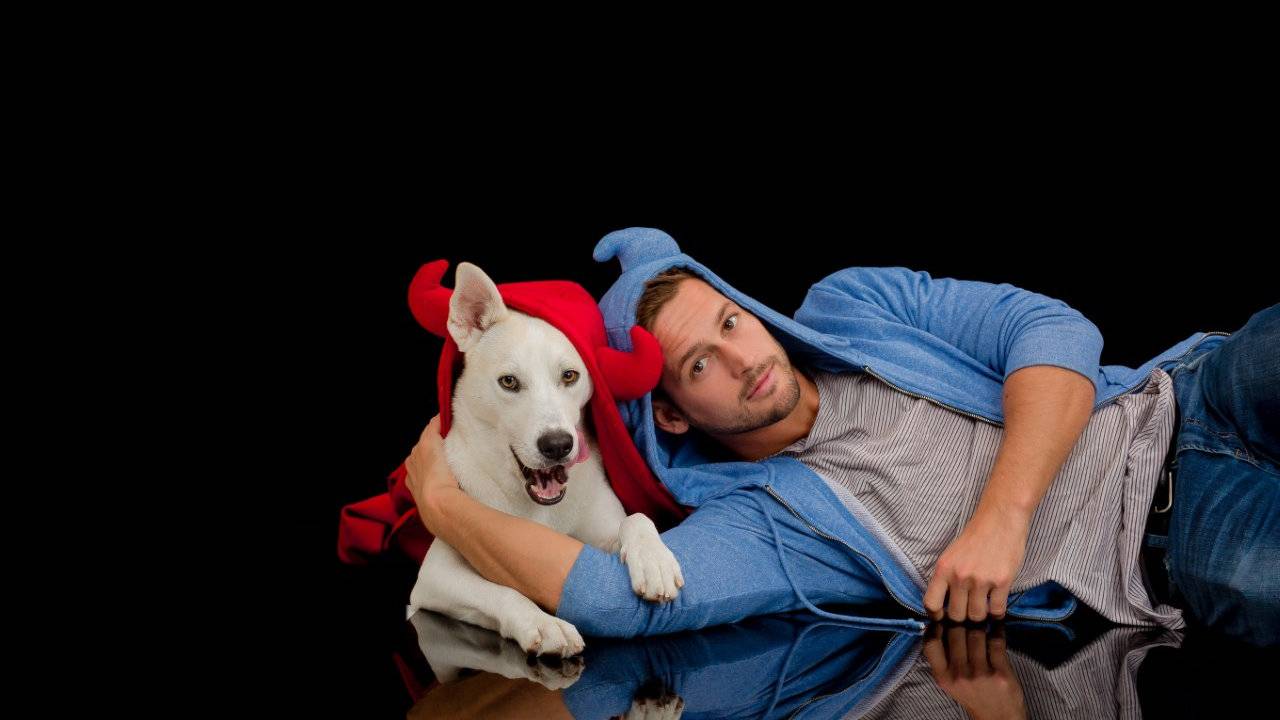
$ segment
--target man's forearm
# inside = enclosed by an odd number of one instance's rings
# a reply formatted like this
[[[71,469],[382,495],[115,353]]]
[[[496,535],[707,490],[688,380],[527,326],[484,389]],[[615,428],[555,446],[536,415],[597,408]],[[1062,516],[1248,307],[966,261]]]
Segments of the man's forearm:
[[[1081,435],[1091,416],[1096,394],[1093,382],[1073,370],[1049,365],[1036,365],[1022,368],[1009,375],[1004,384],[1003,399],[1005,422],[1002,444],[976,512],[990,512],[1006,518],[1029,523],[1043,497]]]
[[[549,612],[555,614],[565,580],[583,546],[583,542],[539,523],[498,510],[476,500],[457,488],[443,488],[418,501],[417,506],[427,528],[461,553],[480,575],[493,582],[513,588]]]

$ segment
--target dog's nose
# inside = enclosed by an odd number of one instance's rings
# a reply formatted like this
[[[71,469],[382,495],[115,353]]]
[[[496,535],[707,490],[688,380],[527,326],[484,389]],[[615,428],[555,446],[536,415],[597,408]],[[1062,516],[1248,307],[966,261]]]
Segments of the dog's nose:
[[[559,461],[568,455],[572,448],[574,439],[570,433],[562,430],[548,433],[540,437],[537,442],[538,448],[542,455],[552,461]]]

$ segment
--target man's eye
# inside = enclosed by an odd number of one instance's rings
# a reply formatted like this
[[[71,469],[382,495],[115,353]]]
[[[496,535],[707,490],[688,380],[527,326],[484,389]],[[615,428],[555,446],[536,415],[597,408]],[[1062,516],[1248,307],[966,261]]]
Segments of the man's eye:
[[[735,328],[737,324],[737,313],[736,313],[726,318],[726,328],[731,329]],[[698,364],[704,361],[700,360],[691,367],[691,376],[696,375],[701,373],[697,369]]]

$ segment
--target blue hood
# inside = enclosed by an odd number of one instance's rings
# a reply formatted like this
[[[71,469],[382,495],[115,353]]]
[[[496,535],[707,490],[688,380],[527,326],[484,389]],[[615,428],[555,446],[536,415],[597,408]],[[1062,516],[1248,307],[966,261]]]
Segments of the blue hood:
[[[680,265],[695,272],[718,291],[755,315],[770,331],[794,363],[831,371],[859,369],[826,348],[848,346],[845,340],[826,335],[779,313],[737,290],[705,266],[683,253],[670,235],[655,228],[634,227],[608,233],[597,245],[592,256],[598,263],[618,258],[623,273],[599,301],[611,347],[630,350],[630,330],[635,324],[636,308],[646,282],[669,268]],[[659,429],[653,420],[651,392],[641,398],[621,404],[620,411],[638,449],[659,478],[683,505],[695,506],[744,484],[763,484],[767,474],[759,463],[735,460],[723,446],[697,431],[674,435]]]

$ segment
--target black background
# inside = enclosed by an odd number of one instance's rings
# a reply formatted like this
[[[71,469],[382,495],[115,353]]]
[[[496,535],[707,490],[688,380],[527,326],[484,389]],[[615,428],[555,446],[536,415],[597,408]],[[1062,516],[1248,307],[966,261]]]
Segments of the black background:
[[[635,225],[658,227],[736,288],[789,315],[815,280],[848,265],[901,265],[942,276],[1010,283],[1063,300],[1095,322],[1106,337],[1101,363],[1135,366],[1199,330],[1235,331],[1254,312],[1280,300],[1275,270],[1274,119],[1251,45],[1223,32],[1233,47],[1217,53],[1199,34],[1120,27],[1122,53],[1082,34],[1034,59],[1040,28],[1008,45],[963,37],[967,46],[935,56],[909,44],[863,55],[854,77],[820,78],[806,62],[844,72],[837,59],[804,57],[797,67],[688,67],[689,93],[665,77],[627,68],[601,82],[564,73],[597,66],[599,50],[647,65],[667,48],[612,39],[556,69],[534,66],[546,51],[515,47],[519,58],[459,53],[417,22],[402,41],[384,24],[365,32],[344,15],[336,31],[318,31],[300,16],[276,27],[257,17],[231,21],[263,36],[264,54],[238,32],[219,33],[206,47],[181,32],[161,33],[172,54],[110,35],[110,51],[74,59],[68,82],[48,82],[48,93],[73,105],[49,114],[50,143],[19,137],[42,170],[20,178],[28,191],[56,190],[37,210],[42,242],[59,272],[44,288],[70,304],[43,325],[70,347],[32,343],[38,363],[59,364],[51,380],[14,379],[78,427],[55,440],[79,446],[106,429],[127,432],[128,464],[85,479],[65,446],[43,458],[63,465],[38,471],[55,494],[21,510],[49,523],[28,537],[66,539],[62,511],[70,506],[106,526],[56,561],[100,560],[105,582],[66,591],[75,604],[104,602],[175,611],[157,658],[175,678],[146,687],[173,691],[184,709],[251,691],[235,708],[402,715],[407,698],[389,653],[403,641],[403,601],[414,570],[401,564],[345,568],[335,554],[341,506],[378,493],[436,410],[433,378],[441,342],[414,323],[406,304],[407,285],[420,264],[439,258],[476,263],[498,282],[540,278],[576,279],[598,298],[618,271],[590,259],[593,246],[608,231]],[[1219,715],[1221,700],[1256,694],[1244,655],[1241,663],[1165,661],[1156,702],[1165,710]],[[97,614],[71,628],[82,641],[123,655],[135,649],[100,641]],[[51,391],[101,366],[89,383],[113,392],[104,401],[75,386],[55,403]],[[119,514],[80,494],[90,489],[128,499]],[[1132,35],[1168,37],[1169,48],[1129,51]],[[120,577],[126,566],[158,582],[143,594]],[[173,575],[191,569],[195,587],[175,588]],[[154,389],[164,403],[142,405],[139,389]],[[490,60],[500,66],[482,78],[466,72]],[[128,420],[139,413],[155,426],[137,431]],[[87,337],[85,320],[101,321],[103,334]],[[101,669],[85,661],[73,683]],[[106,304],[117,293],[131,302],[120,310]],[[25,297],[19,315],[45,299]],[[206,659],[217,678],[193,667]],[[61,275],[77,269],[95,283]]]
[[[407,285],[421,263],[449,259],[448,286],[459,261],[475,262],[497,282],[555,278],[576,280],[598,299],[617,277],[617,260],[596,264],[590,253],[604,233],[630,226],[658,227],[736,288],[787,315],[795,311],[812,282],[841,267],[899,265],[941,276],[1009,283],[1065,301],[1098,325],[1105,339],[1101,363],[1136,366],[1199,330],[1235,331],[1255,312],[1280,300],[1267,245],[1273,242],[1272,202],[1253,174],[1246,133],[1223,133],[1171,151],[1184,129],[1137,121],[1123,126],[1065,125],[1051,133],[966,132],[951,124],[941,136],[923,119],[907,125],[890,142],[873,133],[834,149],[799,136],[762,154],[752,139],[666,145],[642,131],[576,141],[572,159],[534,130],[457,140],[453,124],[419,130],[405,117],[372,109],[349,127],[305,124],[297,114],[264,134],[282,141],[219,197],[230,211],[207,218],[215,238],[206,251],[224,269],[208,296],[227,311],[234,341],[223,358],[236,386],[230,395],[238,467],[221,482],[230,510],[218,519],[219,539],[241,551],[225,561],[235,578],[234,600],[256,633],[243,655],[243,682],[257,684],[283,707],[403,712],[407,697],[389,653],[404,638],[403,605],[415,569],[397,562],[353,569],[337,562],[336,535],[340,507],[386,490],[385,476],[406,456],[437,407],[433,378],[442,341],[418,326],[407,309]]]

